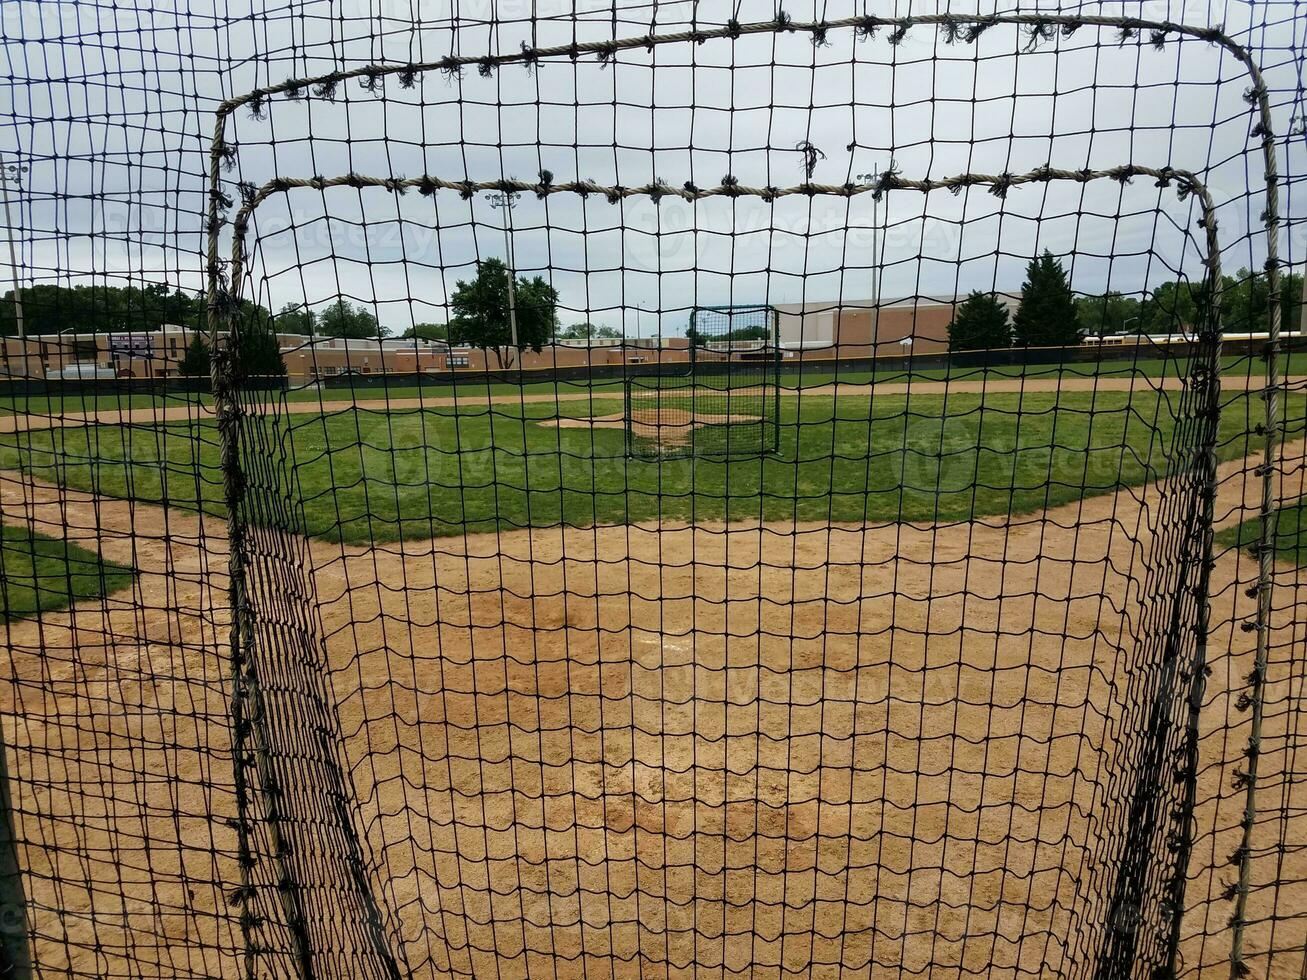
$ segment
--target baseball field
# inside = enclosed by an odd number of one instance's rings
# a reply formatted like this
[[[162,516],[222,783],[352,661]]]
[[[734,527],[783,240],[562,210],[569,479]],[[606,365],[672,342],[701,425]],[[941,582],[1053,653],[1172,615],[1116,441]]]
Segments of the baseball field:
[[[251,396],[242,423],[249,598],[265,708],[250,734],[232,727],[227,505],[218,427],[205,404],[50,405],[0,418],[0,500],[6,525],[7,635],[14,658],[3,688],[6,742],[29,795],[15,801],[29,919],[44,963],[107,976],[125,973],[99,936],[166,976],[236,976],[243,931],[288,973],[295,928],[308,929],[319,960],[357,963],[364,935],[383,933],[403,975],[596,975],[1086,974],[1105,961],[1104,936],[1150,742],[1149,695],[1164,675],[1151,657],[1185,557],[1176,528],[1191,461],[1179,379],[1138,377],[825,384],[782,394],[779,451],[750,458],[632,458],[611,392],[390,393],[382,398]],[[1207,919],[1239,839],[1244,800],[1230,782],[1244,751],[1238,702],[1253,652],[1247,520],[1257,512],[1260,395],[1236,376],[1223,387],[1214,518],[1217,535],[1205,685],[1200,694],[1200,751],[1181,949],[1188,963],[1225,971],[1226,941]],[[1301,679],[1291,675],[1293,640],[1271,650],[1260,751],[1267,772],[1292,754]],[[1251,908],[1307,880],[1301,824],[1257,823],[1257,845],[1280,853],[1251,884]],[[1303,385],[1293,380],[1281,407],[1287,422],[1281,502],[1290,516],[1303,490]],[[253,918],[228,893],[248,865],[275,866],[288,885]],[[269,814],[233,777],[240,769],[278,796],[278,834],[243,840],[241,813]],[[9,534],[22,540],[53,600],[17,604]],[[1274,571],[1285,596],[1304,584],[1288,531]],[[1249,939],[1260,948],[1299,941],[1268,916]],[[1155,943],[1164,921],[1142,907],[1134,942]],[[1284,813],[1304,813],[1302,787],[1286,780]],[[275,774],[242,757],[241,751],[288,760]],[[1280,605],[1274,622],[1296,635],[1293,607]]]

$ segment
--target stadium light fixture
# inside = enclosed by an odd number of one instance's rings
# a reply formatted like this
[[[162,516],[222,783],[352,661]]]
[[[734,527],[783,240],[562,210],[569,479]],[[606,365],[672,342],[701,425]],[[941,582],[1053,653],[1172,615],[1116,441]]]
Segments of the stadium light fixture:
[[[510,191],[490,194],[491,207],[504,212],[505,257],[508,274],[508,298],[511,346],[515,351],[519,349],[515,304],[515,260],[513,250],[512,227],[512,211],[515,206],[518,194]]]
[[[872,249],[873,261],[871,291],[871,307],[876,311],[879,305],[878,286],[880,258],[878,246],[879,238],[878,230],[879,220],[879,203],[874,196],[872,202]],[[879,177],[879,166],[875,165],[871,172],[857,175],[857,179],[861,182],[870,185],[878,181]]]

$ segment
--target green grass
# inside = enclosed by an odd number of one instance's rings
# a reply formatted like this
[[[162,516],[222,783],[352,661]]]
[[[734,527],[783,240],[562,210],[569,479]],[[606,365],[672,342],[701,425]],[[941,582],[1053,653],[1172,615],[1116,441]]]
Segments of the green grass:
[[[1279,509],[1272,546],[1275,559],[1299,566],[1307,565],[1307,498],[1300,498],[1297,503]],[[1217,542],[1228,547],[1250,548],[1258,541],[1260,533],[1260,521],[1256,516],[1234,527],[1225,529],[1217,534]]]
[[[35,533],[25,526],[5,525],[0,528],[0,622],[65,608],[80,599],[96,598],[129,586],[135,574],[130,568],[102,560],[98,555],[62,540]]]
[[[968,381],[1068,378],[1177,377],[1183,366],[1181,362],[1156,358],[1134,362],[1126,360],[1093,363],[938,369],[908,369],[828,372],[817,361],[805,365],[801,374],[787,369],[779,381],[783,388],[791,389],[821,386],[836,381],[849,384],[923,382],[947,380]],[[350,387],[294,386],[284,394],[289,402],[367,402],[386,399],[427,398],[459,398],[510,397],[520,395],[591,394],[595,397],[620,397],[623,385],[620,380],[537,382],[522,385],[467,382],[459,385],[374,385]],[[211,396],[191,393],[145,394],[100,394],[40,395],[0,398],[0,414],[32,412],[42,414],[80,413],[120,409],[168,408],[199,404],[212,405]],[[1245,356],[1223,358],[1223,371],[1234,377],[1261,376],[1263,368],[1261,360]],[[1307,374],[1307,352],[1297,352],[1280,360],[1283,374]]]
[[[258,523],[294,526],[314,536],[357,543],[530,526],[676,520],[934,521],[1031,512],[1152,480],[1192,458],[1191,435],[1176,436],[1181,393],[1060,393],[816,397],[782,400],[781,450],[777,456],[721,462],[707,459],[645,460],[626,459],[621,429],[561,428],[539,424],[554,415],[588,416],[622,411],[619,399],[392,411],[362,406],[335,413],[283,415],[247,428],[243,449],[252,519]],[[0,436],[0,466],[101,494],[222,513],[216,429],[208,422],[145,427],[89,426]],[[1218,448],[1223,459],[1244,456],[1262,405],[1256,397],[1240,392],[1227,395]],[[1295,394],[1285,405],[1291,433],[1301,433],[1305,399]]]

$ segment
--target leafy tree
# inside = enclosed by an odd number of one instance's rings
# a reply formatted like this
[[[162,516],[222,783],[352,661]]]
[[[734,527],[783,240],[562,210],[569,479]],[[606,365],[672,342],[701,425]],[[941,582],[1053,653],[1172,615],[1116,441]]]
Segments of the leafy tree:
[[[963,303],[958,306],[955,317],[948,327],[950,351],[1004,349],[1012,346],[1012,329],[1007,308],[992,294],[973,291]]]
[[[1076,298],[1075,303],[1080,328],[1085,336],[1094,337],[1119,335],[1125,333],[1138,333],[1146,330],[1141,303],[1133,297],[1128,297],[1117,291],[1110,291],[1100,296],[1085,296]]]
[[[588,322],[573,323],[558,334],[558,338],[566,340],[593,339],[618,339],[623,335],[616,329],[606,325],[596,325]]]
[[[375,315],[361,305],[355,306],[343,299],[339,299],[317,315],[317,333],[322,336],[334,338],[363,339],[377,339],[386,335],[388,331],[381,327]]]
[[[1289,273],[1281,278],[1281,328],[1286,331],[1300,331],[1303,327],[1303,275],[1296,273]]]
[[[1222,281],[1222,309],[1224,317],[1224,329],[1233,332],[1253,332],[1269,330],[1270,289],[1265,273],[1252,273],[1248,268],[1240,268],[1233,277],[1225,276]],[[1281,276],[1280,285],[1281,309],[1281,329],[1287,331],[1300,329],[1303,279],[1300,274],[1291,273]]]
[[[1022,299],[1014,321],[1014,339],[1017,346],[1066,346],[1079,344],[1082,338],[1074,298],[1061,263],[1046,249],[1042,255],[1029,263],[1026,278],[1022,288]]]
[[[316,333],[318,316],[307,305],[290,303],[283,306],[276,316],[276,330],[281,333],[311,336]]]
[[[770,338],[770,328],[764,325],[758,324],[737,328],[726,332],[718,339],[730,341],[749,341],[766,340]]]
[[[146,332],[156,330],[167,324],[195,327],[203,325],[206,309],[204,297],[157,284],[142,287],[132,286],[86,285],[70,286],[35,284],[22,289],[25,330],[29,335],[52,334],[71,328],[78,332]],[[12,290],[8,290],[0,298],[0,335],[16,335],[17,325]]]
[[[528,279],[514,277],[514,306],[517,334],[516,349],[513,344],[508,295],[509,272],[502,260],[491,258],[478,262],[476,276],[469,282],[459,281],[451,297],[450,305],[454,315],[449,324],[449,340],[454,344],[471,346],[493,352],[500,369],[513,365],[514,351],[530,348],[538,353],[556,332],[558,292],[539,276]]]
[[[408,328],[400,335],[402,339],[413,339],[447,341],[449,334],[448,324],[423,322]]]
[[[202,334],[197,332],[194,336],[179,364],[179,373],[183,376],[198,376],[207,377],[211,371],[211,359],[209,347]]]
[[[1204,305],[1201,284],[1182,280],[1160,283],[1142,303],[1140,314],[1144,332],[1153,335],[1180,333],[1193,327],[1197,322],[1200,310]]]

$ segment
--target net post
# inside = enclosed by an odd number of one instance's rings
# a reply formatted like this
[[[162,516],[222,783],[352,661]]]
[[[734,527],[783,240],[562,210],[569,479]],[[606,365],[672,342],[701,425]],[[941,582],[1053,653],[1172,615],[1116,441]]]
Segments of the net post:
[[[698,384],[698,349],[700,342],[700,337],[698,329],[698,308],[691,311],[690,322],[689,365],[689,414],[691,430],[690,434],[691,444],[690,454],[694,456],[694,441],[693,422],[697,418]],[[659,419],[661,424],[661,414],[662,388],[660,384],[659,393]]]
[[[1167,922],[1160,931],[1166,965],[1154,975],[1174,977],[1178,960],[1186,876],[1192,845],[1198,753],[1199,718],[1205,686],[1220,413],[1221,301],[1221,262],[1213,200],[1203,184],[1186,174],[1187,188],[1199,198],[1203,216],[1198,225],[1206,230],[1205,293],[1209,297],[1196,352],[1192,356],[1185,397],[1198,401],[1194,413],[1199,429],[1197,452],[1187,470],[1192,480],[1178,491],[1191,491],[1183,502],[1183,526],[1190,528],[1181,545],[1178,580],[1174,591],[1158,679],[1150,698],[1145,750],[1131,794],[1120,865],[1104,927],[1104,939],[1095,975],[1102,978],[1131,976],[1139,953],[1140,931],[1146,920],[1143,906],[1148,888],[1149,858],[1160,850],[1174,854],[1171,876],[1157,897],[1156,914]],[[1162,812],[1167,794],[1161,788],[1168,779],[1181,786],[1179,798],[1169,815]],[[1186,633],[1192,633],[1192,658],[1185,664]],[[1193,620],[1187,623],[1184,611],[1190,598],[1194,604]],[[1181,745],[1172,747],[1171,736],[1179,728]],[[1177,695],[1188,684],[1182,701]]]
[[[769,307],[769,311],[771,323],[771,340],[773,347],[773,409],[773,439],[771,449],[773,453],[779,453],[781,442],[781,412],[780,379],[783,353],[780,345],[779,334],[779,311],[774,307]]]
[[[1215,515],[1218,480],[1217,457],[1221,403],[1220,399],[1224,316],[1222,304],[1223,285],[1215,219],[1211,202],[1204,193],[1204,223],[1208,233],[1209,303],[1207,313],[1208,321],[1201,338],[1207,341],[1205,365],[1195,372],[1194,381],[1205,381],[1206,402],[1201,416],[1205,429],[1196,471],[1200,486],[1200,510],[1197,531],[1201,562],[1194,592],[1196,605],[1194,627],[1196,645],[1187,704],[1186,724],[1176,778],[1183,786],[1177,822],[1177,859],[1170,891],[1171,932],[1168,943],[1167,974],[1177,976],[1188,867],[1193,852],[1199,768],[1200,723],[1208,670],[1208,642],[1211,614],[1211,574],[1214,567]]]
[[[0,738],[0,980],[29,980],[33,975],[30,951],[27,940],[28,928],[26,901],[18,852],[16,826],[8,770],[8,746]]]
[[[281,824],[282,805],[272,768],[265,727],[267,713],[255,651],[256,631],[247,573],[249,529],[245,515],[247,478],[241,459],[241,320],[239,302],[245,257],[244,238],[257,197],[244,205],[235,218],[228,281],[218,260],[221,117],[212,154],[208,251],[207,325],[212,353],[210,378],[219,444],[219,460],[227,536],[227,593],[230,621],[228,634],[230,701],[240,884],[230,892],[233,903],[239,905],[245,973],[253,977],[259,945],[252,934],[260,918],[254,910],[256,858],[250,808],[256,785],[262,785],[266,811],[265,821],[275,878],[273,886],[288,929],[296,980],[314,980],[313,958],[299,884],[293,873]]]
[[[634,456],[634,440],[632,410],[632,396],[633,374],[627,361],[624,349],[623,364],[623,420],[624,450],[627,457]],[[658,370],[661,371],[661,350],[659,356]]]

